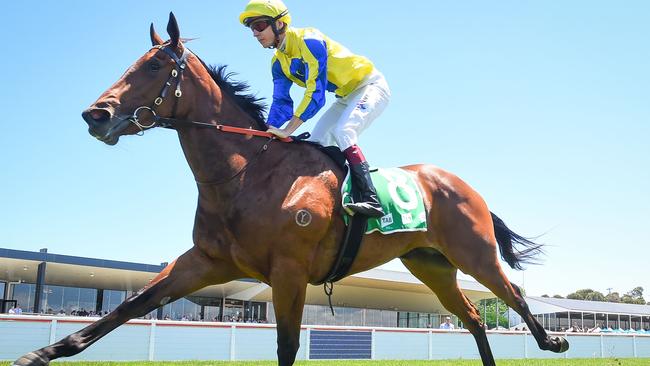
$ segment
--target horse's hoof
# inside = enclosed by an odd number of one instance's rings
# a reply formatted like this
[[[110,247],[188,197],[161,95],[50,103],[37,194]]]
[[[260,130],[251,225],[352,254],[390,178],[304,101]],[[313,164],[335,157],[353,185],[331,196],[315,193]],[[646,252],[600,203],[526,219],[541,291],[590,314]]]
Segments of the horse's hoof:
[[[559,353],[563,353],[569,350],[569,342],[563,337],[554,337],[552,340],[553,343],[559,346],[558,350],[553,350],[554,352]]]
[[[45,366],[49,365],[49,360],[45,359],[34,352],[31,352],[21,357],[12,364],[12,366]]]

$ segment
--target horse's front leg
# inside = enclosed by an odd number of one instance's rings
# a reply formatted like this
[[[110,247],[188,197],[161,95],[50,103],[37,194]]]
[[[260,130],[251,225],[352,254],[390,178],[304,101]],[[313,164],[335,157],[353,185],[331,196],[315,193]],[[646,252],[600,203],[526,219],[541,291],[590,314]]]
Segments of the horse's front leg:
[[[133,318],[141,317],[159,307],[211,284],[224,283],[242,276],[240,272],[231,265],[218,260],[211,259],[198,249],[194,247],[182,255],[162,271],[146,286],[136,294],[129,298],[108,315],[79,331],[70,335],[51,345],[29,353],[23,356],[14,362],[13,366],[41,366],[48,365],[51,360],[62,357],[68,357],[79,353],[120,325]]]
[[[272,297],[277,326],[278,362],[279,366],[289,366],[293,365],[299,348],[299,343],[302,315],[305,299],[307,284],[307,273],[305,269],[294,263],[287,263],[282,261],[274,264],[271,277]]]

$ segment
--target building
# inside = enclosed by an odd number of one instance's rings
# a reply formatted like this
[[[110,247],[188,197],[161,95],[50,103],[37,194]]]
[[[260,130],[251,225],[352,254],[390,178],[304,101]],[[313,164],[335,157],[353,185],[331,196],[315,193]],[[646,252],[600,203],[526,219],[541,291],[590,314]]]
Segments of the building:
[[[564,299],[540,297],[527,297],[527,302],[531,311],[545,328],[554,331],[563,331],[573,326],[582,329],[589,329],[596,328],[627,331],[650,330],[650,305],[643,305]]]
[[[331,316],[322,286],[309,286],[301,331],[298,359],[384,359],[389,360],[478,359],[479,355],[473,337],[466,330],[422,329],[435,328],[448,313],[429,289],[408,273],[375,269],[345,278],[336,284],[333,299],[337,316]],[[166,264],[152,265],[53,254],[43,250],[36,252],[0,249],[0,313],[19,304],[24,310],[23,315],[0,314],[0,360],[12,360],[29,351],[51,343],[95,321],[92,317],[68,316],[105,313],[112,310],[156,275]],[[241,279],[220,285],[208,287],[159,309],[146,316],[160,320],[135,319],[122,326],[119,337],[105,337],[94,345],[91,351],[75,356],[74,360],[109,360],[113,361],[164,360],[275,360],[276,344],[275,324],[253,324],[274,322],[270,287],[255,280]],[[593,358],[650,357],[650,335],[645,332],[577,333],[564,334],[571,343],[570,353],[556,354],[539,350],[533,336],[527,331],[489,330],[494,357],[504,359],[531,358]],[[647,328],[650,323],[650,306],[642,306],[527,297],[531,310],[546,329],[561,331],[573,322],[588,328],[590,319],[622,329]],[[460,285],[466,295],[474,302],[495,296],[477,282],[460,280]],[[417,329],[398,329],[394,327],[405,327]]]
[[[46,248],[36,252],[0,248],[0,312],[5,312],[13,306],[19,305],[25,313],[80,315],[95,315],[109,312],[151,280],[166,264],[155,265],[89,258],[49,253]],[[336,283],[332,299],[336,314],[335,318],[331,315],[327,298],[321,286],[309,286],[303,316],[303,324],[358,326],[407,327],[413,328],[438,327],[444,317],[450,315],[426,286],[409,273],[376,269],[350,276]],[[271,299],[271,287],[256,280],[241,279],[224,284],[207,287],[191,295],[162,307],[147,316],[155,319],[258,322],[263,323],[275,323]],[[459,280],[460,285],[466,295],[474,302],[495,296],[476,281]]]

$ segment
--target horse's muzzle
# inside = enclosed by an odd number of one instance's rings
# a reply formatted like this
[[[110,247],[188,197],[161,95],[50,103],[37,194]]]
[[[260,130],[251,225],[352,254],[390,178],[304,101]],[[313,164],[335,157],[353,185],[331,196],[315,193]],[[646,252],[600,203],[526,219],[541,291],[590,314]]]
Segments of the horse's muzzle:
[[[114,117],[112,112],[108,109],[100,108],[89,108],[82,112],[82,117],[89,127],[88,132],[97,139],[109,145],[114,145],[118,142],[120,134],[128,125],[128,122]]]

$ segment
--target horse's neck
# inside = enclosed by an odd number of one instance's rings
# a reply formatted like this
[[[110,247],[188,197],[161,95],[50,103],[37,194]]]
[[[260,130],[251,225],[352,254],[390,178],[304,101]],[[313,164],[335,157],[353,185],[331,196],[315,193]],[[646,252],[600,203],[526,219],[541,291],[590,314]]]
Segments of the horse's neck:
[[[199,127],[185,127],[177,130],[183,151],[196,181],[219,184],[207,184],[211,191],[236,191],[239,184],[238,179],[229,179],[239,172],[255,154],[259,144],[256,139],[250,140],[242,135],[224,132],[214,129]],[[204,122],[209,122],[247,128],[252,126],[256,122],[224,94],[220,101],[201,100],[197,98],[194,107],[186,119]],[[215,105],[216,102],[219,106],[215,108],[206,107]]]

